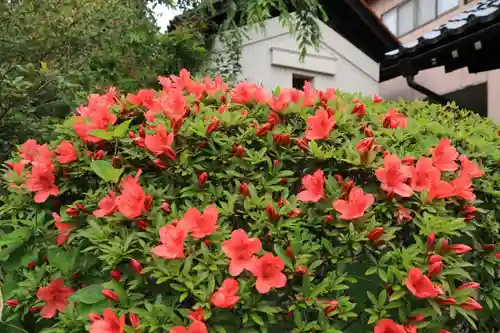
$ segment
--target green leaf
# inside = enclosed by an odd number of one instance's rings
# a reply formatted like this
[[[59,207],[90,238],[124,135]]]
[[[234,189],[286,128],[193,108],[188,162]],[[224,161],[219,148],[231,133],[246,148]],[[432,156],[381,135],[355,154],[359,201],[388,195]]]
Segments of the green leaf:
[[[117,169],[113,168],[111,164],[109,162],[102,160],[96,160],[91,162],[91,167],[94,172],[101,178],[105,181],[110,182],[112,182],[116,183],[119,179],[124,169]]]
[[[389,299],[390,302],[397,300],[404,296],[406,294],[406,290],[402,289],[402,290],[397,291],[392,294]]]
[[[274,247],[274,249],[277,255],[282,259],[286,266],[292,269],[293,269],[293,265],[291,260],[290,259],[285,253],[281,247],[277,244],[275,244]]]
[[[47,257],[50,265],[54,266],[58,269],[65,274],[69,274],[70,271],[73,266],[74,262],[74,258],[67,253],[62,249],[57,247],[53,247],[48,250]]]
[[[94,284],[78,290],[69,298],[77,303],[80,302],[86,304],[94,304],[104,300],[104,296],[101,294],[101,290],[103,289],[101,284]]]
[[[113,139],[113,132],[109,132],[104,130],[93,130],[89,131],[89,134],[95,137],[103,139],[108,141]]]
[[[115,137],[124,137],[126,134],[132,121],[132,119],[131,119],[121,123],[121,124],[114,128],[112,135]]]
[[[261,326],[265,325],[263,320],[257,313],[253,312],[252,313],[251,311],[250,316],[254,322]]]
[[[371,266],[373,267],[368,268],[365,273],[366,276],[371,275],[372,275],[377,272],[377,269],[379,269],[375,266]]]

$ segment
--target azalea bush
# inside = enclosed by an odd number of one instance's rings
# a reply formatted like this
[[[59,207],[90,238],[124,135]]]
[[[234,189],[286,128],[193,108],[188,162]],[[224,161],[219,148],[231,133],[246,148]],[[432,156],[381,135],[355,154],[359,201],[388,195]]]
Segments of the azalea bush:
[[[303,90],[277,89],[272,93],[245,81],[231,89],[218,77],[198,83],[184,69],[179,76],[158,77],[162,91],[146,90],[127,93],[111,88],[106,94],[93,94],[65,121],[50,129],[58,139],[48,143],[26,140],[6,163],[5,184],[8,191],[0,207],[0,240],[3,307],[1,332],[79,332],[102,333],[145,332],[195,333],[364,332],[386,333],[498,331],[500,310],[498,229],[500,176],[496,170],[500,159],[496,129],[490,122],[466,111],[449,112],[440,106],[421,102],[390,104],[376,96],[365,98],[333,90],[319,91],[306,84]]]

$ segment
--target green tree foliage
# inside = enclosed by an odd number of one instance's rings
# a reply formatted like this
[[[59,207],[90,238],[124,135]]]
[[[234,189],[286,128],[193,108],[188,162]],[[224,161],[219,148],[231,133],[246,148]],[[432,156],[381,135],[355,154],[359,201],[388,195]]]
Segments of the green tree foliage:
[[[395,104],[334,91],[277,89],[272,95],[256,85],[244,82],[229,90],[219,79],[197,82],[184,70],[179,77],[160,78],[161,91],[143,90],[129,94],[113,91],[92,95],[79,114],[48,128],[58,138],[45,144],[31,140],[18,147],[8,164],[5,180],[9,192],[0,204],[0,266],[5,304],[1,324],[35,333],[102,332],[97,328],[110,323],[121,333],[118,317],[123,319],[126,332],[213,332],[263,333],[268,332],[395,333],[496,332],[500,328],[499,245],[498,220],[500,216],[499,138],[494,124],[466,111],[447,112],[443,107],[422,102]]]
[[[23,142],[28,137],[47,137],[46,126],[59,117],[64,117],[85,99],[86,91],[102,91],[113,84],[131,90],[140,87],[156,86],[156,75],[175,72],[184,67],[196,69],[202,65],[207,53],[204,38],[193,30],[172,31],[168,34],[161,34],[151,18],[151,11],[143,2],[118,0],[32,0],[28,1],[1,1],[0,9],[0,159],[4,160],[13,145]]]

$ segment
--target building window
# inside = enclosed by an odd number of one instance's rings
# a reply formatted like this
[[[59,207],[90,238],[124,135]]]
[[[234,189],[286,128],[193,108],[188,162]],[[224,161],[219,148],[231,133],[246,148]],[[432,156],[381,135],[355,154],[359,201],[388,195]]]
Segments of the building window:
[[[451,10],[452,9],[459,6],[459,0],[438,0],[437,13],[437,15],[440,15]]]
[[[311,83],[312,85],[314,77],[297,74],[294,73],[292,76],[292,87],[296,89],[301,90],[303,89],[306,82],[306,81]]]
[[[446,13],[451,10],[458,8],[460,4],[460,0],[409,0],[393,8],[382,15],[382,20],[391,32],[397,36],[403,35],[435,19],[439,16]]]

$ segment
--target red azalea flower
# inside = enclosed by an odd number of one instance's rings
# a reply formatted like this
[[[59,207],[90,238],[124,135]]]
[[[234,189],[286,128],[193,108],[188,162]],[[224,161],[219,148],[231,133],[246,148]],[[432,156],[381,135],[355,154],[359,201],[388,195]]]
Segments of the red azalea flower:
[[[221,287],[216,291],[213,294],[210,299],[211,304],[212,304],[218,308],[231,308],[237,303],[240,298],[239,296],[235,296],[238,291],[238,281],[231,278],[226,278],[223,282]]]
[[[29,139],[20,147],[19,152],[22,159],[21,162],[24,164],[29,164],[33,162],[37,162],[39,164],[44,164],[51,165],[51,160],[53,156],[47,144],[42,145],[38,145],[34,139]]]
[[[233,276],[238,276],[244,269],[251,270],[253,261],[257,258],[253,255],[261,251],[262,247],[261,241],[257,238],[249,238],[246,232],[242,229],[239,229],[232,232],[230,240],[224,241],[222,247],[226,256],[230,258],[231,260],[229,267],[229,273]]]
[[[334,209],[341,214],[340,218],[347,220],[353,220],[362,217],[365,213],[368,208],[374,203],[374,196],[371,194],[365,194],[363,189],[354,186],[350,192],[347,200],[337,199],[333,204]]]
[[[73,288],[64,286],[64,280],[61,278],[51,281],[48,285],[44,287],[40,287],[37,292],[37,299],[41,300],[46,302],[41,311],[40,315],[44,318],[53,318],[57,311],[63,313],[68,304],[68,299],[74,292]]]
[[[297,195],[297,200],[305,202],[317,202],[323,198],[324,198],[324,174],[323,170],[319,169],[311,175],[308,174],[302,177],[302,185],[305,190],[301,192]]]
[[[77,154],[72,142],[64,140],[60,142],[55,151],[57,156],[57,159],[59,163],[70,163],[75,161],[78,159]]]
[[[414,157],[410,156],[405,156],[401,161],[403,165],[409,166],[413,166],[415,162],[415,161]]]
[[[72,228],[72,224],[62,223],[61,221],[62,219],[57,213],[53,212],[52,215],[55,221],[55,225],[59,232],[59,234],[57,238],[57,245],[60,246],[64,244],[68,239],[71,233]]]
[[[443,305],[452,305],[456,304],[456,299],[455,299],[451,297],[446,297],[448,298],[438,299],[437,302],[438,304]]]
[[[431,183],[431,186],[426,200],[427,202],[431,202],[434,198],[442,199],[444,198],[448,198],[454,196],[455,194],[456,189],[452,186],[452,184],[445,181],[439,181]]]
[[[372,241],[372,242],[377,240],[382,236],[384,232],[384,228],[380,227],[377,227],[373,229],[368,233],[368,240]]]
[[[467,282],[469,283],[465,283],[458,287],[457,290],[470,289],[476,289],[480,288],[480,284],[477,282]]]
[[[453,190],[453,194],[456,196],[468,201],[474,201],[476,197],[472,189],[472,180],[468,177],[464,175],[460,175],[460,176],[456,178],[451,181],[451,186]]]
[[[359,154],[360,156],[360,160],[361,164],[366,164],[368,161],[369,155],[372,151],[374,147],[375,141],[375,139],[371,138],[366,138],[361,140],[355,148]]]
[[[123,214],[127,218],[132,219],[140,216],[143,212],[147,212],[147,205],[148,199],[145,194],[144,191],[138,181],[142,170],[139,170],[136,175],[135,178],[130,175],[126,176],[124,180],[122,180],[121,185],[121,194],[115,199],[115,203],[119,212]]]
[[[351,110],[352,114],[355,114],[358,118],[359,119],[363,118],[366,113],[366,105],[361,103],[357,103]]]
[[[198,309],[188,314],[188,319],[194,321],[204,321],[204,310],[201,308]]]
[[[474,299],[470,297],[469,298],[466,302],[461,304],[460,307],[465,310],[480,310],[483,308],[480,303],[479,303]]]
[[[408,210],[403,207],[405,206],[400,205],[396,214],[396,219],[398,224],[400,224],[404,221],[408,221],[412,220],[412,216],[410,215]]]
[[[439,255],[431,255],[429,259],[428,274],[429,278],[435,277],[441,273],[443,266],[442,257]]]
[[[450,172],[458,170],[458,166],[455,161],[458,156],[456,149],[451,145],[451,141],[448,139],[441,139],[437,147],[432,150],[432,160],[436,168],[442,172],[446,171]]]
[[[407,124],[407,118],[403,114],[398,112],[395,108],[394,108],[387,110],[386,114],[383,115],[382,122],[384,128],[393,128],[391,129],[400,128],[406,128]]]
[[[432,298],[437,296],[438,294],[433,285],[430,279],[422,273],[420,269],[416,268],[412,268],[408,273],[408,277],[405,283],[409,291],[414,295],[419,298],[428,298],[426,297]]]
[[[407,166],[401,165],[401,161],[399,159],[396,155],[387,155],[384,159],[384,168],[376,169],[376,176],[378,180],[382,183],[381,188],[388,193],[394,193],[399,195],[403,197],[410,197],[413,192],[410,186],[405,183],[407,179],[411,177],[411,169]]]
[[[265,293],[269,292],[271,288],[283,288],[286,284],[286,275],[281,272],[284,268],[284,263],[280,257],[276,257],[269,253],[266,253],[260,258],[254,261],[252,266],[250,270],[253,275],[257,278],[256,283],[256,288],[259,293]]]
[[[156,92],[154,90],[150,89],[142,89],[138,91],[136,95],[129,93],[126,98],[129,103],[137,105],[141,105],[149,109],[153,109],[155,107],[155,103],[154,101],[156,96]]]
[[[454,244],[456,245],[451,245],[449,248],[449,250],[453,251],[457,254],[464,254],[472,250],[472,248],[466,245],[462,244]]]
[[[438,183],[440,180],[440,171],[432,165],[432,160],[426,157],[422,157],[417,161],[416,165],[412,170],[412,175],[411,186],[414,191],[420,192],[425,189],[429,190],[432,184]]]
[[[116,196],[114,192],[109,192],[106,197],[105,197],[99,201],[98,205],[99,209],[95,210],[93,213],[94,216],[99,217],[110,216],[114,214],[118,209],[115,203]]]
[[[268,132],[272,130],[274,126],[272,123],[267,122],[267,123],[264,124],[256,128],[256,136],[260,137],[265,136]]]
[[[103,318],[93,321],[90,327],[89,333],[124,333],[125,321],[125,315],[122,315],[118,318],[111,308],[106,308],[103,312]]]
[[[35,164],[31,170],[31,174],[25,184],[27,189],[32,192],[36,192],[33,200],[37,203],[42,203],[46,201],[50,195],[56,196],[59,195],[59,189],[55,183],[55,177],[53,173],[53,169],[51,164],[39,163],[41,164]]]
[[[206,326],[203,322],[199,321],[195,321],[187,328],[180,326],[175,327],[171,329],[169,333],[208,333],[207,327]]]
[[[231,98],[232,102],[240,104],[246,104],[246,105],[254,103],[259,104],[267,103],[270,98],[269,94],[264,88],[260,87],[255,84],[247,82],[239,82],[231,92]]]
[[[174,133],[167,134],[166,130],[164,126],[160,124],[155,127],[155,134],[151,135],[146,135],[145,140],[145,144],[146,148],[156,155],[160,155],[164,154],[168,156],[172,160],[176,161],[176,155],[174,150],[171,146],[174,141]]]
[[[484,175],[484,171],[481,171],[477,165],[477,164],[469,160],[467,156],[463,155],[459,156],[459,160],[461,164],[461,168],[459,174],[461,176],[466,176],[469,178],[478,178]]]
[[[189,208],[180,223],[182,227],[191,232],[192,237],[200,239],[213,233],[217,230],[218,213],[217,206],[211,205],[204,208],[203,214],[195,208]]]
[[[383,319],[378,321],[376,327],[375,325],[374,333],[406,333],[405,329],[402,325],[396,324],[393,320],[389,319]]]
[[[305,134],[305,139],[310,140],[314,140],[327,139],[331,130],[332,130],[334,126],[336,121],[334,116],[329,117],[327,111],[323,109],[316,110],[315,116],[310,116],[307,120],[307,128]]]
[[[165,259],[180,259],[185,257],[184,250],[184,242],[187,236],[187,230],[179,226],[174,226],[173,224],[169,224],[160,228],[160,238],[161,244],[152,249],[154,254]]]

